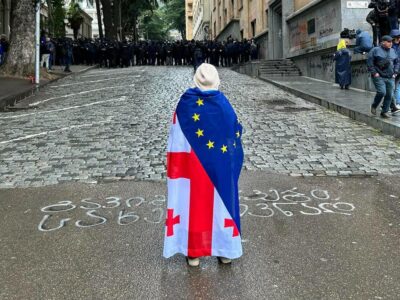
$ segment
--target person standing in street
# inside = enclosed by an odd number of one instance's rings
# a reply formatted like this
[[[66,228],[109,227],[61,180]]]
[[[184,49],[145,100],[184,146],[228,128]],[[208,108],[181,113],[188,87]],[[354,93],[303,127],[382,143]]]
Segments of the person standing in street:
[[[334,55],[335,65],[335,82],[338,83],[341,89],[349,89],[351,82],[351,53],[347,48],[348,40],[342,38],[337,45],[337,51]]]
[[[382,38],[381,45],[372,49],[369,53],[367,61],[368,69],[371,75],[376,91],[376,95],[371,106],[371,114],[376,115],[378,106],[384,98],[382,109],[380,116],[383,118],[390,118],[389,109],[392,99],[396,77],[399,72],[399,59],[394,49],[392,49],[392,37],[385,34]]]
[[[195,88],[188,89],[181,97],[174,114],[168,141],[167,160],[167,175],[168,193],[167,216],[165,227],[163,257],[168,258],[178,253],[185,255],[188,263],[192,267],[199,266],[199,257],[214,256],[218,257],[220,263],[227,264],[242,255],[238,182],[243,162],[243,151],[241,142],[242,128],[235,112],[225,95],[218,90],[220,83],[218,72],[213,65],[204,63],[198,67],[194,76]]]

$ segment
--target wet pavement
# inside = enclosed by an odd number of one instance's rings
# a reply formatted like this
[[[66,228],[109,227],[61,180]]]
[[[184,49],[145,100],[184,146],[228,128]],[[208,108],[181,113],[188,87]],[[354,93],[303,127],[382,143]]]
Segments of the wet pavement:
[[[371,114],[371,105],[376,93],[364,90],[352,88],[341,90],[338,85],[331,82],[316,79],[304,76],[294,76],[290,77],[276,77],[272,78],[266,77],[260,77],[264,80],[300,97],[344,115],[355,120],[366,124],[384,133],[400,138],[400,115],[397,111],[393,114],[389,112],[390,119],[385,119],[380,116],[381,111],[379,106],[376,115]]]
[[[347,178],[320,177],[306,178],[295,178],[284,175],[268,175],[263,172],[244,171],[241,181],[242,230],[244,255],[230,265],[220,265],[215,258],[202,258],[200,268],[187,267],[184,257],[178,255],[168,260],[162,258],[165,194],[165,182],[122,182],[103,184],[67,184],[38,188],[0,190],[1,234],[0,276],[2,280],[0,299],[398,299],[400,288],[399,250],[400,246],[400,194],[396,187],[399,177]]]
[[[243,245],[245,255],[228,266],[219,264],[215,258],[202,258],[200,268],[189,268],[183,257],[178,255],[168,260],[162,258],[165,211],[165,160],[166,138],[173,111],[181,93],[191,84],[192,69],[184,67],[137,67],[129,69],[95,70],[66,78],[47,87],[21,104],[29,109],[0,115],[0,299],[353,299],[400,299],[400,250],[400,193],[397,188],[400,177],[400,153],[399,140],[382,134],[367,126],[305,101],[269,84],[226,69],[220,69],[222,88],[232,102],[245,129],[243,136],[245,163],[240,183]]]

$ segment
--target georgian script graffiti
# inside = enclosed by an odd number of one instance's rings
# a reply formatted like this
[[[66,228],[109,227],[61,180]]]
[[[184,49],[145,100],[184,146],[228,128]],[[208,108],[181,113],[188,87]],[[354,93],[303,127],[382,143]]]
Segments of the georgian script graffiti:
[[[49,232],[58,230],[70,224],[79,228],[89,228],[105,224],[111,220],[122,226],[133,224],[141,220],[148,223],[157,224],[161,223],[164,219],[164,208],[166,200],[165,195],[157,195],[152,199],[146,199],[142,197],[135,197],[124,199],[115,196],[104,198],[106,199],[96,201],[91,198],[86,198],[75,203],[69,200],[60,201],[41,208],[41,212],[45,214],[38,225],[38,230],[44,232]],[[67,215],[74,211],[78,211],[78,215],[85,216],[75,221]],[[109,217],[111,211],[112,217]]]
[[[263,192],[259,190],[253,190],[253,193],[249,196],[240,196],[241,216],[247,215],[260,218],[267,218],[279,215],[290,217],[298,215],[315,216],[326,214],[335,214],[347,216],[351,216],[353,211],[355,210],[355,206],[351,203],[340,201],[340,197],[332,198],[328,190],[315,189],[307,193],[300,193],[296,187],[291,189],[283,191],[279,191],[276,189],[271,189],[267,192]]]
[[[78,201],[63,200],[43,207],[39,210],[44,214],[38,225],[38,230],[42,232],[51,232],[63,229],[68,226],[85,229],[101,226],[113,222],[121,226],[133,225],[142,222],[153,224],[159,224],[164,223],[166,199],[165,195],[156,195],[149,199],[139,196],[135,197],[123,198],[116,196],[112,196],[102,199],[85,198]],[[333,197],[329,191],[321,189],[316,189],[303,193],[295,187],[287,190],[270,189],[266,192],[254,189],[251,194],[245,195],[240,191],[240,201],[241,217],[255,218],[257,219],[274,217],[317,216],[332,214],[350,216],[355,210],[355,206],[351,203],[341,201],[339,197]]]

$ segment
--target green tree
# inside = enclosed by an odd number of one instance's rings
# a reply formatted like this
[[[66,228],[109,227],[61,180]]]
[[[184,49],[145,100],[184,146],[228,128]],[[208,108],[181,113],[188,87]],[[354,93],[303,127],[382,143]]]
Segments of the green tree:
[[[77,0],[72,0],[68,9],[67,16],[68,21],[73,31],[74,39],[77,39],[78,37],[79,30],[84,20],[81,14],[81,10],[79,4],[75,1]]]
[[[144,38],[151,40],[162,40],[167,38],[168,34],[168,28],[164,25],[166,25],[164,20],[163,15],[161,10],[157,10],[153,12],[149,12],[141,18],[140,23],[141,32]]]
[[[57,37],[64,37],[65,35],[65,26],[64,22],[66,15],[66,13],[64,7],[64,0],[47,0],[47,2],[49,10],[49,32],[52,36]]]
[[[185,12],[185,0],[169,0],[163,8],[164,13],[163,14],[163,18],[168,30],[176,29],[177,30],[181,33],[182,37],[186,37]]]
[[[32,0],[13,0],[11,3],[11,16],[10,23],[11,21],[10,45],[6,61],[0,68],[0,74],[4,74],[9,76],[22,77],[34,74],[35,48],[35,37],[34,33],[35,23],[35,9]]]

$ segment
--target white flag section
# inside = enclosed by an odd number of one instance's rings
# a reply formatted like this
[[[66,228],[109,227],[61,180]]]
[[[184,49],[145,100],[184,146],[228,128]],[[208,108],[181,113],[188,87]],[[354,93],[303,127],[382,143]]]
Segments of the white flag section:
[[[188,247],[189,213],[190,197],[190,180],[185,178],[173,179],[167,178],[168,190],[168,205],[166,214],[167,218],[165,232],[163,257],[168,258],[179,252],[187,257]],[[191,148],[180,127],[179,122],[176,116],[174,116],[174,122],[171,126],[169,135],[167,152],[185,152],[190,153]],[[172,219],[168,219],[171,215],[172,211]],[[179,219],[175,218],[179,215]]]
[[[227,210],[222,200],[219,195],[218,191],[214,188],[214,209],[213,226],[212,249],[212,256],[218,256],[233,259],[240,257],[242,254],[242,248],[241,237],[237,230],[236,226],[233,224],[232,217]]]
[[[183,179],[168,179],[168,204],[166,225],[164,243],[164,249],[163,256],[168,258],[179,252],[187,257],[188,247],[189,214],[190,196],[190,180],[182,178]],[[172,218],[171,218],[171,212],[173,213]],[[168,215],[169,211],[170,215]]]

